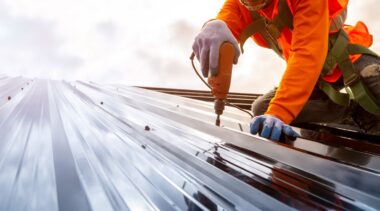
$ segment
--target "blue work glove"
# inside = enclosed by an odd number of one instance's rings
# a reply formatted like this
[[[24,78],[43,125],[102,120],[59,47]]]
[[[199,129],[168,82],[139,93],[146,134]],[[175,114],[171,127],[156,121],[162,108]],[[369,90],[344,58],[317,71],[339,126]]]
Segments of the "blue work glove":
[[[276,117],[271,115],[261,115],[253,118],[250,124],[250,131],[252,134],[256,134],[259,132],[260,128],[262,128],[262,132],[261,132],[260,136],[274,141],[278,141],[279,140],[282,133],[290,137],[296,138],[301,136],[296,132],[288,125]]]
[[[218,20],[212,20],[205,24],[200,33],[196,36],[192,47],[193,51],[201,65],[201,69],[204,77],[208,77],[209,69],[211,70],[211,76],[217,76],[219,57],[219,49],[221,45],[225,42],[229,42],[233,44],[235,51],[234,64],[237,64],[240,54],[240,50],[237,41],[227,26],[224,21]]]

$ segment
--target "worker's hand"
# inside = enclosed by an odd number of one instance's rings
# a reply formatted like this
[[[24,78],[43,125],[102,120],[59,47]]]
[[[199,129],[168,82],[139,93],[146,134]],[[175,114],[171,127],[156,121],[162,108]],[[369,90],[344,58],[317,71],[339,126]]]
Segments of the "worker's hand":
[[[219,48],[224,42],[228,42],[232,43],[235,48],[234,64],[237,64],[240,53],[238,43],[224,21],[218,20],[212,20],[204,25],[201,31],[196,37],[192,47],[195,54],[198,60],[200,61],[202,73],[204,77],[208,77],[208,72],[210,68],[211,72],[211,76],[217,76],[219,57]]]
[[[271,115],[261,115],[253,118],[250,124],[250,132],[253,134],[257,134],[262,127],[262,129],[261,134],[258,134],[262,137],[270,139],[274,141],[278,141],[279,140],[282,133],[290,137],[296,138],[301,136],[296,132],[288,125],[276,117]]]

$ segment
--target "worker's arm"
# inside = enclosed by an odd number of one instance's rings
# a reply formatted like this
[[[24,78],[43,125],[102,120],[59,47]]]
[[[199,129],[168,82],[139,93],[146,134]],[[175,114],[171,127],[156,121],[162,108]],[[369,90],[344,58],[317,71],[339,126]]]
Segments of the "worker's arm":
[[[300,112],[310,96],[314,87],[316,84],[322,69],[327,54],[328,48],[329,19],[328,12],[328,0],[301,0],[295,4],[293,9],[294,13],[293,25],[294,25],[291,48],[286,70],[281,80],[275,96],[272,100],[266,113],[277,117],[287,124],[291,123]]]

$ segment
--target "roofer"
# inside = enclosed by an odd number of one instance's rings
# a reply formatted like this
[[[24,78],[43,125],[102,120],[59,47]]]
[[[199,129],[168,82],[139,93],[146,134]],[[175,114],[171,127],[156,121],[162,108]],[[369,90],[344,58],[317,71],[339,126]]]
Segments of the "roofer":
[[[224,42],[231,42],[237,52],[233,62],[237,64],[240,53],[238,43],[242,52],[245,41],[250,37],[260,46],[272,49],[288,63],[278,88],[266,94],[255,101],[252,106],[252,110],[255,116],[251,122],[251,133],[256,134],[261,126],[263,127],[261,134],[262,137],[278,140],[281,133],[291,136],[299,136],[287,124],[309,122],[332,123],[345,121],[350,118],[364,131],[370,134],[380,135],[380,59],[375,53],[368,49],[372,43],[372,38],[363,22],[359,22],[354,26],[345,25],[348,0],[226,0],[216,18],[207,22],[195,39],[193,46],[193,50],[201,65],[203,75],[207,77],[209,69],[214,76],[217,72],[219,46]]]

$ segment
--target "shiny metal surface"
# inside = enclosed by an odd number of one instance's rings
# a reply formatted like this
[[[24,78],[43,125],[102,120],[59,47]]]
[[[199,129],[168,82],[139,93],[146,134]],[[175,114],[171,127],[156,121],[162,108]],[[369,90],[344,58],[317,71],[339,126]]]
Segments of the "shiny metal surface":
[[[302,139],[287,143],[273,143],[247,133],[249,118],[244,113],[229,107],[222,117],[223,128],[214,127],[213,104],[143,89],[118,85],[104,85],[92,83],[59,81],[0,77],[0,210],[230,210],[310,210],[341,209],[374,210],[380,208],[380,163],[378,154]]]

